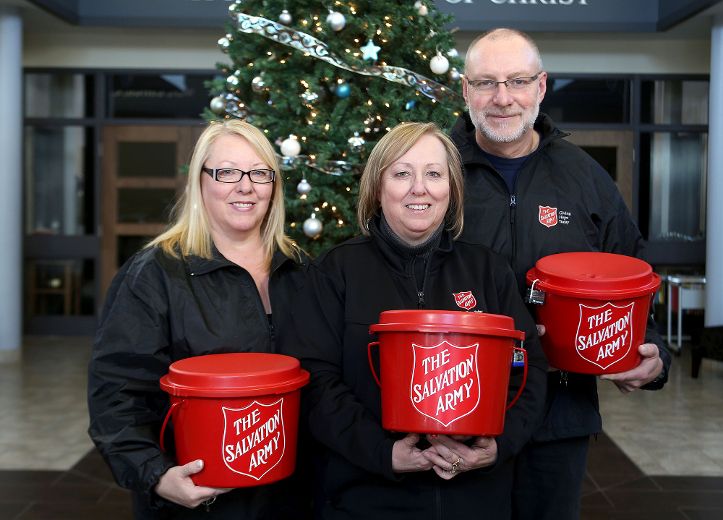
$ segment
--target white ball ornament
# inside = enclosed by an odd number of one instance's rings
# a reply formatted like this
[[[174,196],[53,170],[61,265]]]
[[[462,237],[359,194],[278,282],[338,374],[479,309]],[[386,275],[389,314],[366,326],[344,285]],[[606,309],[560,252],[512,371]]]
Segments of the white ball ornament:
[[[300,154],[301,148],[299,142],[295,136],[291,135],[281,143],[280,149],[283,156],[288,157],[295,157]]]
[[[447,51],[447,55],[452,58],[454,58],[458,56],[459,54],[456,48],[451,48],[451,49]]]
[[[305,178],[301,178],[303,179],[297,184],[297,192],[302,195],[307,194],[311,191],[312,187]]]
[[[428,7],[423,2],[419,1],[415,2],[414,7],[417,11],[417,13],[421,16],[427,16],[428,14]]]
[[[335,31],[340,31],[344,28],[346,24],[346,20],[345,16],[341,13],[336,11],[331,11],[326,19],[327,24]]]
[[[446,73],[449,69],[449,63],[448,59],[438,52],[430,61],[430,68],[434,74],[442,74]]]
[[[293,20],[291,15],[288,10],[284,9],[280,14],[279,16],[279,20],[282,24],[286,25],[290,25],[291,24]]]
[[[303,224],[303,230],[306,235],[311,238],[316,238],[322,233],[323,225],[319,219],[317,219],[315,214],[312,214],[310,218],[306,219]]]

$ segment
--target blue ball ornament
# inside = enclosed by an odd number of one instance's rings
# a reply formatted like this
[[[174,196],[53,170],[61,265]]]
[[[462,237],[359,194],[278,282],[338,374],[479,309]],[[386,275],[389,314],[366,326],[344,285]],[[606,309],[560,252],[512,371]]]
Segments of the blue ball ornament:
[[[335,91],[336,96],[343,99],[349,97],[351,93],[351,91],[350,87],[347,83],[344,83],[337,85]]]
[[[405,106],[405,110],[409,111],[410,110],[414,108],[416,104],[416,100],[410,100],[406,102]]]

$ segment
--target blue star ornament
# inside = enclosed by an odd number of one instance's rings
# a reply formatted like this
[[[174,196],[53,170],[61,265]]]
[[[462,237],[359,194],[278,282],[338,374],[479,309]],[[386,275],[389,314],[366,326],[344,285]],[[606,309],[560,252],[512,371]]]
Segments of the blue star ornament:
[[[363,54],[363,59],[366,60],[376,61],[378,58],[378,53],[381,49],[381,47],[375,45],[371,38],[366,44],[366,45],[360,48]]]

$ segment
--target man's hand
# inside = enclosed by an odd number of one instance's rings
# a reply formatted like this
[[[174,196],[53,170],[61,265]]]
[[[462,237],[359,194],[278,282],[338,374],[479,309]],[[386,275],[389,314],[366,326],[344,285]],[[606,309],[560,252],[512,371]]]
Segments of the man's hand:
[[[608,380],[614,382],[620,391],[624,393],[632,392],[656,378],[663,371],[663,363],[660,357],[658,346],[650,342],[639,346],[638,351],[642,357],[641,363],[633,369],[622,373],[601,375],[600,379]]]

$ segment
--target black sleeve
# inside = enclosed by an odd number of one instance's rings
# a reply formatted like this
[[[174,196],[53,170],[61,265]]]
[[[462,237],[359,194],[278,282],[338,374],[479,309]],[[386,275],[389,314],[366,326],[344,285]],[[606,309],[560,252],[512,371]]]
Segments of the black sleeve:
[[[531,437],[543,418],[547,387],[547,362],[543,352],[534,321],[530,315],[519,294],[513,271],[506,265],[497,270],[497,289],[500,306],[499,313],[513,317],[516,329],[525,332],[524,346],[526,353],[528,368],[526,384],[519,399],[506,413],[503,433],[497,438],[498,448],[498,463],[502,462],[518,453]],[[508,403],[517,392],[522,380],[522,368],[512,368]]]
[[[88,375],[88,402],[90,418],[89,435],[110,467],[115,478],[121,486],[147,494],[150,501],[155,495],[152,490],[162,474],[175,464],[171,457],[161,452],[159,444],[159,432],[169,397],[159,388],[159,378],[166,373],[170,363],[168,346],[167,304],[157,282],[156,286],[131,279],[127,265],[116,276],[109,291],[96,334]]]
[[[647,261],[645,248],[646,244],[619,192],[605,171],[602,171],[607,185],[601,187],[600,191],[608,195],[605,205],[610,208],[602,230],[603,244],[602,251],[633,256]],[[657,329],[656,324],[651,314],[647,322],[645,342],[653,343],[658,347],[660,356],[664,366],[662,373],[654,380],[641,388],[648,390],[659,390],[667,383],[669,369],[672,361],[672,357]]]
[[[345,290],[342,275],[335,276],[313,263],[309,270],[306,285],[292,314],[298,341],[287,347],[287,353],[300,359],[302,364],[311,374],[310,382],[304,393],[304,406],[310,431],[316,440],[351,463],[371,473],[396,479],[392,469],[392,448],[395,441],[382,427],[379,421],[359,400],[344,380],[343,367],[345,324]],[[354,345],[355,348],[366,348],[366,345]]]

